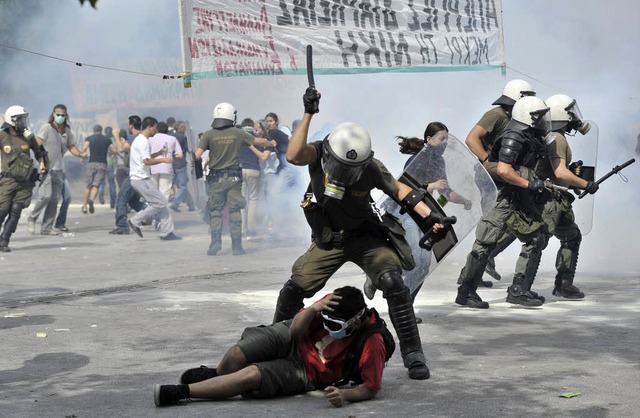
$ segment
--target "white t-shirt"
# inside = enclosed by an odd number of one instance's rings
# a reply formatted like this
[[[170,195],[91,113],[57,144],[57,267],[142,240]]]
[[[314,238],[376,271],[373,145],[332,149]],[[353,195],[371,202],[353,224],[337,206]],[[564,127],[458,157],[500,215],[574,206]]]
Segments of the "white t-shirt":
[[[150,167],[144,164],[144,159],[151,158],[150,153],[150,147],[148,139],[141,133],[139,133],[132,143],[130,150],[130,170],[129,175],[132,180],[143,180],[151,177]]]

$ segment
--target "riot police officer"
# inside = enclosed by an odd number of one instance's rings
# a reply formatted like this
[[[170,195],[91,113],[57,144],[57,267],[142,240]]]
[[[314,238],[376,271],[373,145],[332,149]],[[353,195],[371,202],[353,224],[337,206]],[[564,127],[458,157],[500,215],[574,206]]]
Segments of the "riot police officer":
[[[0,161],[0,226],[4,225],[0,234],[0,252],[10,252],[9,242],[11,236],[17,227],[22,209],[30,205],[34,185],[39,173],[45,174],[45,152],[37,143],[35,136],[28,130],[28,112],[23,106],[11,106],[6,111],[4,115],[5,122],[0,129],[0,144],[1,148]],[[30,153],[31,149],[39,163],[39,169],[34,168]]]
[[[580,132],[583,136],[590,130],[590,123],[582,121],[582,115],[575,99],[563,94],[557,94],[547,98],[546,103],[550,108],[550,115],[553,132],[547,137],[546,158],[542,159],[535,172],[542,179],[548,179],[561,186],[568,186],[583,189],[592,194],[596,192],[599,187],[597,183],[580,178],[569,169],[572,157],[571,149],[565,135]],[[550,236],[554,236],[560,240],[560,246],[558,250],[555,263],[557,272],[553,291],[553,295],[569,299],[584,299],[584,294],[573,284],[578,260],[578,254],[582,237],[581,232],[575,220],[572,204],[576,197],[566,191],[554,190],[545,193],[546,199],[542,213],[542,217],[546,224]]]
[[[423,351],[409,291],[402,280],[402,265],[397,252],[380,231],[380,222],[370,204],[372,188],[378,188],[389,196],[400,201],[406,210],[415,212],[424,219],[437,217],[422,200],[422,196],[405,184],[398,182],[381,162],[373,158],[370,135],[362,126],[352,123],[339,124],[323,141],[307,143],[310,122],[319,102],[319,93],[310,86],[304,96],[305,114],[290,141],[286,160],[295,165],[309,167],[310,187],[317,202],[306,202],[307,210],[314,209],[311,247],[293,264],[291,279],[285,283],[279,294],[273,321],[277,322],[292,318],[303,305],[303,299],[310,297],[323,288],[331,276],[345,263],[350,261],[362,268],[387,300],[390,318],[398,337],[404,364],[411,379],[426,379],[430,376]],[[439,223],[434,229],[438,230],[443,226]]]
[[[488,157],[488,161],[497,162],[496,166],[499,190],[496,204],[482,219],[476,229],[476,238],[465,265],[460,274],[462,280],[455,302],[460,305],[484,309],[488,308],[489,304],[481,299],[476,291],[489,257],[497,245],[513,234],[523,243],[517,263],[512,285],[507,290],[507,302],[527,306],[540,306],[545,300],[530,290],[538,268],[542,251],[546,245],[547,239],[545,225],[540,215],[541,205],[534,197],[544,190],[544,182],[534,176],[532,170],[537,162],[544,156],[545,146],[544,139],[551,128],[549,116],[549,109],[542,99],[532,96],[527,96],[518,100],[513,107],[512,119],[505,128],[501,136],[494,144]]]

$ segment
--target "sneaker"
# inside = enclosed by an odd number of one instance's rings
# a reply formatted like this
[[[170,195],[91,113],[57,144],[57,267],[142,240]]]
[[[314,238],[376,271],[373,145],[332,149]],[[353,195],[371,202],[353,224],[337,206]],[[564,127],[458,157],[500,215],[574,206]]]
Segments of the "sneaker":
[[[105,203],[104,194],[99,194],[98,199],[100,204],[104,205]]]
[[[206,366],[202,365],[200,367],[196,368],[189,369],[183,372],[180,376],[180,380],[179,380],[181,384],[191,384],[200,382],[218,376],[217,369],[215,368],[210,368]]]
[[[157,407],[172,405],[176,405],[190,401],[189,396],[189,388],[185,385],[156,385],[154,391],[154,402]]]
[[[128,220],[128,224],[131,229],[140,237],[142,238],[143,236],[142,231],[140,227],[134,225],[131,220]]]
[[[130,234],[130,230],[128,229],[116,228],[110,231],[109,230],[109,234],[116,235],[128,235]]]
[[[28,224],[27,229],[28,227],[28,232],[33,235],[34,233],[35,235],[35,230],[36,224],[35,220],[28,219]]]
[[[87,211],[87,207],[83,205],[81,209],[81,210],[83,214],[87,214],[88,213]]]
[[[44,230],[39,234],[43,235],[56,236],[60,234],[58,232],[53,230],[54,229],[50,229],[48,230]]]
[[[88,207],[89,213],[93,214],[95,211],[94,204],[93,200],[88,200],[89,209]]]
[[[181,240],[182,238],[176,235],[172,232],[168,234],[169,235],[159,237],[161,240],[168,241]]]
[[[55,228],[60,231],[63,232],[69,232],[69,230],[66,226],[62,225],[63,226],[55,227]]]
[[[459,292],[454,302],[459,305],[465,306],[476,309],[489,309],[489,304],[483,301],[477,293],[473,292],[474,293],[460,294]]]
[[[195,212],[196,210],[196,208],[195,207],[192,207],[188,208],[188,211],[191,212]]]
[[[178,213],[180,213],[181,212],[178,207],[170,206],[170,209],[175,212]]]

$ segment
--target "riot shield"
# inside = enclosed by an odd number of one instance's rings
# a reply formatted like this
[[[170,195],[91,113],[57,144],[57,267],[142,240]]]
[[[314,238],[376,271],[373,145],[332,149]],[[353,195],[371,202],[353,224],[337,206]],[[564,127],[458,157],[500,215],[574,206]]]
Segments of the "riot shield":
[[[597,178],[595,171],[597,160],[597,154],[599,130],[595,122],[591,121],[587,121],[591,126],[589,132],[584,136],[578,133],[574,136],[567,136],[567,140],[571,149],[572,157],[573,161],[567,161],[567,164],[578,161],[583,161],[581,177],[591,181]],[[581,199],[576,199],[573,204],[573,209],[575,216],[575,222],[579,227],[583,236],[588,234],[592,228],[594,196],[590,194]]]
[[[469,149],[453,135],[449,134],[446,148],[440,157],[435,148],[426,146],[411,160],[398,180],[413,188],[428,191],[425,195],[424,201],[433,210],[445,216],[456,216],[457,222],[451,226],[444,239],[436,243],[430,252],[418,246],[423,234],[408,213],[401,214],[399,204],[387,196],[376,204],[381,209],[392,214],[400,219],[407,233],[406,238],[411,246],[416,263],[416,268],[404,274],[405,283],[409,288],[412,295],[420,288],[425,279],[444,259],[457,244],[473,230],[482,217],[482,205],[483,197],[492,199],[491,204],[495,204],[496,188],[489,175]],[[449,187],[437,187],[432,191],[428,184]]]

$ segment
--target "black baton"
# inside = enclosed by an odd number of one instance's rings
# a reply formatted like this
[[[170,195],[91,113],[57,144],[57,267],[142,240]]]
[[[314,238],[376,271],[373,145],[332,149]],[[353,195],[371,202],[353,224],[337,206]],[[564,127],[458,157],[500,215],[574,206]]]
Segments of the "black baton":
[[[616,166],[609,172],[596,181],[596,184],[600,185],[603,182],[613,175],[618,173],[619,172],[623,169],[635,162],[635,161],[634,157],[626,162],[620,165]],[[579,200],[588,194],[585,190],[579,196]]]

